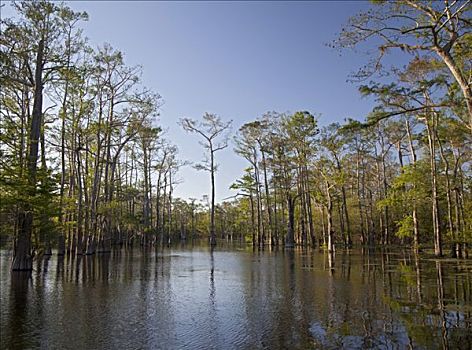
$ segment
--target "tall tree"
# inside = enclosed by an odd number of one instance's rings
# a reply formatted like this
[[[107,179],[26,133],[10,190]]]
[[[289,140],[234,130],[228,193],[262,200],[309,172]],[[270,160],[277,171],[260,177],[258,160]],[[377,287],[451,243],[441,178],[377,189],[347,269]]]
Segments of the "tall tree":
[[[19,16],[18,21],[9,19],[2,21],[5,29],[2,33],[2,41],[6,44],[5,49],[10,57],[2,60],[5,64],[3,71],[6,75],[5,80],[24,86],[19,91],[32,90],[32,110],[28,130],[25,139],[27,146],[26,165],[24,174],[27,180],[27,187],[18,214],[18,233],[15,241],[12,265],[12,270],[32,270],[32,258],[31,237],[33,232],[34,216],[34,202],[38,195],[38,173],[39,145],[42,144],[42,169],[45,170],[45,146],[43,130],[44,122],[44,94],[45,88],[49,87],[57,76],[59,71],[64,65],[64,47],[68,38],[68,30],[77,20],[85,19],[87,15],[75,13],[63,5],[58,5],[45,1],[15,3],[14,7]]]
[[[392,49],[398,49],[410,55],[413,59],[421,55],[430,54],[436,55],[449,71],[462,92],[463,102],[466,106],[468,118],[463,120],[472,132],[472,83],[467,76],[472,68],[471,63],[472,47],[471,42],[472,38],[470,13],[472,9],[472,4],[469,0],[457,1],[436,1],[428,2],[409,0],[404,1],[375,1],[371,9],[350,18],[349,22],[333,45],[342,48],[357,47],[370,40],[377,40],[379,55],[361,70],[356,77],[365,78],[382,68],[381,62],[384,56]]]
[[[217,164],[215,160],[215,153],[224,149],[228,146],[228,132],[230,129],[232,121],[224,121],[218,116],[214,114],[206,113],[203,116],[201,121],[194,120],[189,118],[184,118],[180,119],[180,124],[184,130],[190,133],[195,133],[201,136],[205,140],[199,143],[209,152],[205,154],[205,159],[194,167],[199,170],[204,170],[210,172],[211,186],[211,206],[210,229],[210,245],[216,245],[215,220],[215,174],[217,170]]]

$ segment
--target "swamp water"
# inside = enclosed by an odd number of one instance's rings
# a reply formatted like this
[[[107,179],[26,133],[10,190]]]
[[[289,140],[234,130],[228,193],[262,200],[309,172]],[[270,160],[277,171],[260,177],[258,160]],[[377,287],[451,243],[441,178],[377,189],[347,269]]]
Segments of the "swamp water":
[[[10,251],[0,251],[1,322],[0,344],[2,349],[309,349],[367,348],[394,349],[422,348],[427,349],[472,349],[472,260],[434,259],[429,256],[416,256],[410,251],[373,251],[357,249],[336,252],[333,270],[328,267],[328,256],[320,250],[299,250],[253,251],[247,246],[217,247],[212,253],[209,248],[187,245],[162,250],[148,249],[117,249],[111,253],[92,256],[51,257],[36,261],[32,274],[10,273]]]

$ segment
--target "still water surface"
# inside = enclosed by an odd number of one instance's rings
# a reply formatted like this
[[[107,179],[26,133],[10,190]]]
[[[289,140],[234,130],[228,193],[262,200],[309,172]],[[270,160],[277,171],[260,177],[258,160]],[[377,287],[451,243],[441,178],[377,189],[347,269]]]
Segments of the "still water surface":
[[[423,256],[418,257],[408,251],[373,251],[361,250],[337,251],[333,271],[328,267],[328,256],[319,250],[302,250],[254,251],[246,247],[217,247],[213,253],[207,248],[188,245],[161,250],[123,249],[96,256],[59,258],[55,256],[37,262],[30,278],[9,272],[9,252],[1,250],[1,349],[8,349],[302,349],[375,348],[385,349],[426,348],[472,349],[472,260],[438,260]]]

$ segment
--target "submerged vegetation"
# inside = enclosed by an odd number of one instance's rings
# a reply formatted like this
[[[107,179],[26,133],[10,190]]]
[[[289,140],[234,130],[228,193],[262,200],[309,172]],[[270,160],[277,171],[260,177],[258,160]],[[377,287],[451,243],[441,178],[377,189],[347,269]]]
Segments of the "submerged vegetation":
[[[185,163],[177,158],[176,140],[168,140],[158,121],[162,97],[142,85],[140,68],[126,65],[121,52],[107,45],[92,49],[80,29],[88,14],[74,12],[65,5],[46,1],[14,3],[17,17],[2,19],[0,60],[1,64],[0,234],[3,241],[13,241],[13,270],[31,270],[34,254],[50,254],[54,245],[59,253],[91,254],[110,251],[112,245],[157,245],[179,240],[210,237],[212,246],[220,238],[251,242],[255,246],[299,245],[322,246],[333,252],[336,246],[404,244],[416,249],[431,245],[436,255],[466,256],[472,240],[472,98],[470,77],[472,56],[471,3],[467,1],[445,2],[376,2],[369,11],[352,18],[332,45],[337,49],[377,47],[379,55],[351,78],[360,80],[360,94],[375,96],[378,105],[365,120],[353,120],[321,126],[319,117],[308,111],[289,113],[269,112],[242,126],[234,137],[235,152],[247,161],[248,168],[232,186],[238,194],[220,204],[215,203],[216,152],[228,145],[227,131],[231,123],[215,115],[205,114],[201,122],[186,118],[180,121],[184,130],[201,135],[209,157],[196,168],[210,172],[213,192],[209,201],[185,200],[173,197],[177,170]],[[399,49],[407,64],[400,67],[383,67],[383,59],[394,49]]]

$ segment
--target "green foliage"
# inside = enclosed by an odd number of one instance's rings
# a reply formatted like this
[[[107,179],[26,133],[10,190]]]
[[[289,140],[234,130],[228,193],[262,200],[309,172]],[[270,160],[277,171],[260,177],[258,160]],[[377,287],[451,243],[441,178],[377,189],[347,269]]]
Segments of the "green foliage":
[[[397,221],[397,225],[398,229],[397,228],[396,236],[399,238],[403,238],[412,237],[413,233],[413,217],[410,215],[408,215],[401,219],[401,220]]]
[[[355,47],[373,38],[380,57],[367,64],[356,77],[364,79],[359,89],[360,95],[375,99],[376,106],[364,120],[348,119],[345,124],[335,123],[319,128],[317,115],[302,110],[291,113],[269,112],[241,127],[236,138],[236,152],[248,161],[248,168],[230,187],[238,192],[234,200],[216,205],[216,226],[222,235],[229,233],[252,241],[255,220],[268,233],[277,229],[279,244],[287,231],[288,205],[294,214],[296,236],[308,228],[308,219],[315,219],[315,236],[321,231],[321,218],[326,225],[328,202],[336,238],[344,231],[369,233],[376,242],[385,228],[377,226],[380,221],[396,234],[393,240],[411,237],[413,228],[412,209],[416,209],[423,241],[431,242],[432,180],[437,182],[439,213],[446,214],[446,174],[450,186],[453,208],[458,213],[453,226],[461,229],[456,240],[472,243],[470,116],[460,81],[437,52],[447,49],[459,73],[467,77],[471,70],[472,39],[463,10],[455,3],[431,2],[421,4],[444,22],[444,6],[452,6],[462,20],[430,24],[431,16],[407,2],[372,1],[377,5],[351,19],[336,44],[340,47]],[[189,232],[194,218],[197,235],[207,236],[210,218],[206,200],[203,204],[172,198],[179,166],[174,146],[169,145],[156,121],[159,114],[160,96],[141,85],[141,68],[126,66],[123,52],[106,45],[93,50],[75,24],[89,17],[84,13],[75,13],[65,5],[46,1],[14,3],[18,16],[4,20],[0,56],[2,68],[0,153],[1,235],[13,235],[19,209],[31,209],[34,213],[34,237],[53,240],[60,230],[73,232],[82,224],[83,233],[105,217],[129,233],[151,235],[160,230],[177,237],[182,231]],[[28,173],[29,122],[35,93],[32,72],[40,40],[44,35],[48,39],[44,60],[44,100],[52,104],[44,107],[41,130],[46,141],[34,184]],[[199,136],[208,155],[196,168],[213,172],[217,170],[216,163],[211,163],[213,153],[227,147],[230,124],[214,114],[206,113],[200,121],[184,118],[179,122],[185,130]],[[380,61],[393,49],[400,49],[409,56],[405,65],[387,70]],[[458,34],[449,48],[450,36],[455,30]],[[64,165],[61,156],[63,142],[64,146]],[[433,39],[431,28],[438,31]]]

